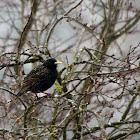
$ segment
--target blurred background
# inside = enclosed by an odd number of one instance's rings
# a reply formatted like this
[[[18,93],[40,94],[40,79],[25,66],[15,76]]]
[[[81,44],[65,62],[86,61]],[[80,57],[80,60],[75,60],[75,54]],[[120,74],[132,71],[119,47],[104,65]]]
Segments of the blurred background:
[[[74,139],[84,140],[85,139],[103,139],[112,140],[116,139],[139,140],[140,138],[140,87],[140,0],[52,0],[1,0],[0,3],[0,139],[36,139],[40,140],[61,139],[65,140]],[[24,78],[33,68],[42,63],[51,56],[64,63],[58,66],[59,76],[53,87],[46,91],[52,93],[53,97],[48,99],[42,94],[37,94],[41,97],[38,101],[33,93],[27,93],[18,99],[16,97],[17,92],[20,88]]]

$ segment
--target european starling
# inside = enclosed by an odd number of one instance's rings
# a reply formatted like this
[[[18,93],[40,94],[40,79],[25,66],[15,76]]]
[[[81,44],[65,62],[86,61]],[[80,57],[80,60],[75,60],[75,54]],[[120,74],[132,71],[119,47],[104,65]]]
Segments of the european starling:
[[[57,77],[58,73],[56,68],[57,66],[57,64],[61,64],[63,62],[57,62],[56,59],[52,58],[51,58],[47,60],[41,65],[40,65],[34,69],[27,75],[23,81],[23,84],[20,90],[17,95],[19,96],[23,94],[25,92],[30,91],[36,93],[42,92],[50,88],[54,83]]]

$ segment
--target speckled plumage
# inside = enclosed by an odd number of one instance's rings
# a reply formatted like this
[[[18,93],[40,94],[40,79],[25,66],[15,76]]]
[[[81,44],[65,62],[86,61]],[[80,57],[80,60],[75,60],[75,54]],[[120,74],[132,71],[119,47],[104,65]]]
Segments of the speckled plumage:
[[[31,91],[35,93],[42,92],[46,90],[51,87],[54,83],[57,77],[58,73],[56,68],[57,66],[57,61],[53,58],[47,60],[42,64],[44,65],[41,65],[32,70],[25,78],[23,81],[23,84],[20,90],[17,95],[19,96],[23,94],[24,92]],[[59,61],[58,65],[60,63]]]

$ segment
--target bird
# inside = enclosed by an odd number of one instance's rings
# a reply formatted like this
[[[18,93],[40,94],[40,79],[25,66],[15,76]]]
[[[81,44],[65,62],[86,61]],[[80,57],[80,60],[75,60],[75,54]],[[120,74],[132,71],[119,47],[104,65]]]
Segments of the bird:
[[[57,68],[57,64],[61,64],[63,62],[57,61],[55,60],[57,59],[51,58],[49,59],[48,59],[41,65],[40,65],[29,72],[29,73],[24,79],[22,83],[21,89],[19,91],[17,95],[18,96],[20,96],[24,94],[25,92],[30,91],[36,94],[37,95],[36,93],[40,93],[40,92],[44,93],[44,91],[50,88],[54,83],[57,78],[58,73]]]

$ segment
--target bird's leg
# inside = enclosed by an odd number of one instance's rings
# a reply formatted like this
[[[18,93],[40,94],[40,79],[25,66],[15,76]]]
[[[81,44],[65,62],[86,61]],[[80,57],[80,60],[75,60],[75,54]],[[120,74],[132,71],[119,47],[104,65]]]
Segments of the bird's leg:
[[[42,93],[48,95],[52,95],[50,93],[42,92],[44,91],[39,91],[39,93]]]
[[[42,92],[44,91],[39,91],[39,93],[42,93],[48,95],[46,96],[47,98],[48,101],[48,96],[52,95],[50,93]]]
[[[39,98],[36,92],[35,94],[36,98],[38,99]]]

